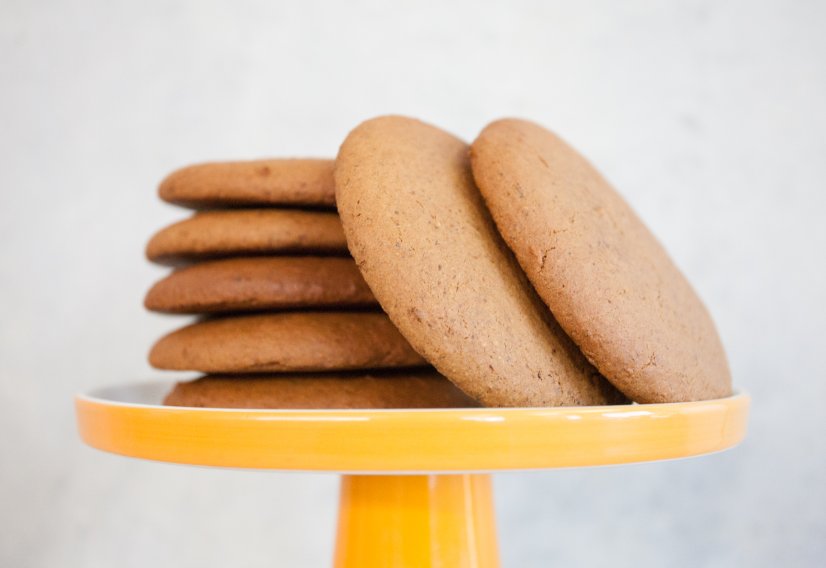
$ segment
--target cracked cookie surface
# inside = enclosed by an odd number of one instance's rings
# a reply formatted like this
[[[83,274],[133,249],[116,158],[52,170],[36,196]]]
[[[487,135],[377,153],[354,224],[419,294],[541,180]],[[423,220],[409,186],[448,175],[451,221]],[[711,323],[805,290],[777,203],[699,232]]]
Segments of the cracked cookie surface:
[[[471,160],[474,178],[498,229],[538,293],[564,329],[601,373],[631,399],[638,402],[674,402],[716,398],[731,395],[731,378],[723,347],[708,311],[682,273],[633,210],[589,162],[557,136],[532,122],[507,118],[488,125],[472,145]]]
[[[367,121],[351,132],[340,149],[335,168],[337,202],[349,247],[374,295],[404,336],[431,364],[469,395],[488,406],[535,406],[594,405],[626,401],[585,359],[536,296],[495,229],[471,177],[467,145],[450,134],[413,119],[390,116]]]

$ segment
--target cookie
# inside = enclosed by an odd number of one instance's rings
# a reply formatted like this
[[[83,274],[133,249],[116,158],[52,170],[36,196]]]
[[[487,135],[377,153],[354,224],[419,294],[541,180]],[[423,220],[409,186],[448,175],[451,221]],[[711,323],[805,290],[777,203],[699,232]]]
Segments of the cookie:
[[[295,312],[231,317],[201,321],[177,330],[162,338],[153,347],[149,356],[150,364],[159,369],[202,371],[206,373],[249,373],[258,372],[351,370],[422,366],[425,362],[399,333],[387,317],[381,313],[339,312]]]
[[[159,186],[159,195],[164,201],[192,208],[204,208],[234,206],[268,205],[312,206],[334,207],[333,161],[321,159],[267,159],[263,160],[206,163],[194,165],[172,172]]]
[[[623,397],[589,364],[537,298],[496,231],[472,179],[466,143],[428,124],[402,117],[382,117],[362,123],[346,138],[336,161],[337,202],[349,248],[377,300],[412,346],[458,387],[487,406],[595,405],[624,401]]]
[[[363,279],[353,259],[330,257],[284,257],[233,258],[200,263],[179,269],[155,284],[145,297],[145,306],[148,310],[171,313],[213,313],[311,307],[355,307],[376,306],[375,299]]]
[[[473,407],[479,405],[434,370],[423,369],[410,371],[370,373],[291,374],[258,376],[207,376],[193,381],[179,382],[164,400],[164,405],[177,406],[224,408],[338,409],[421,408],[444,408]]]
[[[630,398],[638,402],[688,401],[723,397],[731,394],[731,377],[721,341],[706,308],[664,249],[623,199],[587,160],[554,134],[531,122],[509,119],[488,125],[473,144],[471,157],[474,176],[498,228],[534,286],[562,326],[601,373]]]
[[[166,227],[154,235],[147,245],[146,254],[148,259],[159,264],[176,265],[204,259],[238,255],[284,254],[307,253],[340,255],[347,254],[346,243],[339,217],[334,212],[306,211],[291,209],[251,209],[247,210],[222,210],[198,212],[194,216]]]

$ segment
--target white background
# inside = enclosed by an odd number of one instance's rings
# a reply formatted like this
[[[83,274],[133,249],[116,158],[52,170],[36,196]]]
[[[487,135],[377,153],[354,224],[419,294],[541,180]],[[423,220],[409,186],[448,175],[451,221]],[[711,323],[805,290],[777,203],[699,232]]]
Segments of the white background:
[[[754,404],[748,440],[734,451],[693,460],[632,466],[496,476],[495,483],[504,566],[817,566],[826,558],[826,385],[824,368],[826,257],[826,13],[823,2],[506,2],[362,3],[60,2],[0,2],[0,465],[0,565],[12,567],[321,567],[331,559],[337,481],[333,475],[274,474],[178,467],[105,455],[82,446],[75,432],[71,395],[94,387],[160,375],[144,362],[150,343],[181,320],[144,313],[143,292],[165,272],[143,260],[143,245],[153,231],[187,213],[158,202],[154,188],[167,171],[194,161],[271,156],[333,156],[348,130],[364,119],[388,112],[414,115],[471,140],[488,121],[508,114],[530,118],[555,129],[591,158],[650,224],[708,303],[727,347],[737,386],[752,393]]]

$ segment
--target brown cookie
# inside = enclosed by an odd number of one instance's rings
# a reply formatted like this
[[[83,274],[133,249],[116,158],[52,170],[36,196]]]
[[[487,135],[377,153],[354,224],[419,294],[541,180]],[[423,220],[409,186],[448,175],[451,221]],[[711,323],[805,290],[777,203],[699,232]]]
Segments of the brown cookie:
[[[146,254],[148,259],[159,264],[177,265],[192,261],[234,255],[248,255],[309,253],[342,255],[347,253],[346,243],[338,214],[333,212],[307,211],[288,209],[244,209],[238,210],[222,210],[198,212],[194,216],[166,227],[154,235],[147,245]]]
[[[145,297],[145,306],[148,310],[171,313],[212,313],[310,307],[355,307],[376,306],[375,300],[352,258],[320,257],[255,257],[226,259],[200,263],[179,269],[155,284]]]
[[[487,405],[518,406],[605,404],[625,400],[585,359],[534,294],[494,227],[471,178],[467,144],[451,135],[419,121],[401,117],[383,117],[367,121],[351,132],[342,146],[336,162],[337,201],[349,247],[376,298],[405,337],[436,368],[469,395]]]
[[[500,120],[486,127],[472,146],[473,173],[499,230],[537,290],[559,322],[595,366],[626,395],[638,402],[688,401],[721,397],[731,394],[731,378],[721,342],[706,308],[657,240],[615,190],[581,155],[552,133],[526,120]]]
[[[478,404],[434,370],[423,369],[397,372],[362,373],[294,374],[258,376],[207,376],[193,381],[179,382],[164,400],[164,405],[219,408],[302,409],[449,408],[478,406]]]
[[[153,347],[149,356],[150,364],[160,369],[202,371],[206,373],[256,373],[260,372],[350,370],[421,366],[426,363],[404,339],[383,313],[335,312],[293,312],[232,317],[201,321],[177,330],[162,338]]]
[[[174,172],[164,179],[159,188],[159,195],[164,201],[193,208],[262,205],[320,206],[334,207],[333,161],[321,159],[267,159],[263,160],[206,163],[189,166]]]

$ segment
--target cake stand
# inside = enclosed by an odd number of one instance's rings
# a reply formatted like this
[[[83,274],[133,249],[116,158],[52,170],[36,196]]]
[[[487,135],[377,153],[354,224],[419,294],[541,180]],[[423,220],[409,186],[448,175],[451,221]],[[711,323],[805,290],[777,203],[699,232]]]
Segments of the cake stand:
[[[342,473],[339,515],[334,564],[339,567],[498,567],[498,552],[489,472],[619,464],[689,457],[724,450],[737,444],[745,436],[749,402],[747,394],[700,402],[595,407],[398,410],[252,410],[163,407],[159,404],[170,383],[154,382],[101,389],[76,398],[78,427],[84,442],[98,449],[132,457],[184,464],[225,467]]]

